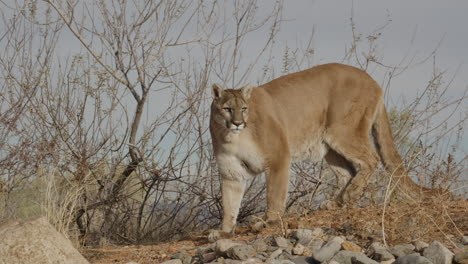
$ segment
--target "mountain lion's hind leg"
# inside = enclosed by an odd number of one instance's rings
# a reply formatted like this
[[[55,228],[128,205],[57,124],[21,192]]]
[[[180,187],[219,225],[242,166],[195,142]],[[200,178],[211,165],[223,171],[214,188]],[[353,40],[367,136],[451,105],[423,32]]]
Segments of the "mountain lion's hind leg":
[[[348,135],[347,138],[343,138],[337,137],[327,141],[327,142],[331,148],[351,163],[355,171],[355,175],[348,182],[338,198],[337,201],[341,206],[347,205],[352,206],[359,202],[365,188],[366,188],[371,177],[377,168],[379,159],[377,154],[373,147],[371,146],[369,136],[354,136],[350,133],[344,133],[341,131],[340,135]]]
[[[327,153],[324,157],[331,170],[335,177],[335,182],[336,186],[333,186],[328,200],[323,201],[319,208],[324,209],[335,209],[339,206],[335,200],[339,197],[343,191],[347,184],[352,178],[355,174],[355,171],[351,164],[343,157],[332,149],[329,149]]]

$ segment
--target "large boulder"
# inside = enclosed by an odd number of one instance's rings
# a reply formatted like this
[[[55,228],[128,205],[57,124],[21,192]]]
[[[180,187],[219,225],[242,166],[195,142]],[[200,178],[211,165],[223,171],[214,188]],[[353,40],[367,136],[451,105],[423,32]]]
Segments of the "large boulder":
[[[49,224],[45,217],[31,219],[10,221],[0,226],[0,264],[20,263],[25,264],[47,263],[80,264],[90,264],[73,246],[72,243],[61,234],[53,227]]]

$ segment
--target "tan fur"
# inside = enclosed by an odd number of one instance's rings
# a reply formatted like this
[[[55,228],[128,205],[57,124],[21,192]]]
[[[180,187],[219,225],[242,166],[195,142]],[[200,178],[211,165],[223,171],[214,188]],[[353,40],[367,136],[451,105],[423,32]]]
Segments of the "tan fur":
[[[366,73],[354,67],[338,64],[326,64],[307,70],[287,75],[255,88],[247,86],[237,90],[225,90],[218,85],[213,85],[213,98],[210,126],[214,151],[222,179],[223,208],[224,214],[221,233],[225,234],[233,231],[244,191],[245,179],[266,171],[267,191],[267,219],[274,222],[284,211],[288,187],[289,173],[291,161],[307,159],[319,160],[325,158],[335,174],[349,174],[349,180],[336,201],[338,205],[355,204],[360,198],[377,166],[380,156],[389,170],[395,174],[397,181],[406,185],[405,192],[419,192],[427,190],[418,186],[409,178],[401,165],[401,158],[394,145],[384,104],[382,88]],[[377,152],[370,137],[371,130],[376,140]]]

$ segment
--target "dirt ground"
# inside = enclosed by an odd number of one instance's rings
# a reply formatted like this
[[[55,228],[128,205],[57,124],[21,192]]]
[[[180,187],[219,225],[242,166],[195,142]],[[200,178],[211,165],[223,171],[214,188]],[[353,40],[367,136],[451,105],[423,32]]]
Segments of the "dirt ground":
[[[248,227],[239,227],[233,240],[251,240],[255,238],[276,235],[286,236],[287,229],[324,227],[330,236],[337,235],[353,236],[352,241],[365,248],[375,241],[385,242],[388,246],[419,240],[429,243],[436,240],[445,244],[448,248],[452,248],[459,242],[462,235],[468,235],[468,200],[456,200],[458,201],[425,203],[398,205],[390,205],[385,208],[379,207],[314,211],[307,215],[301,215],[289,216],[284,219],[282,226],[274,228],[267,228],[255,234]],[[82,248],[80,252],[92,263],[125,263],[133,261],[142,264],[158,263],[169,259],[173,255],[181,250],[185,250],[189,253],[194,255],[197,247],[209,247],[210,245],[203,234],[196,234],[181,241],[162,243],[155,245],[115,246],[111,245],[99,248]]]

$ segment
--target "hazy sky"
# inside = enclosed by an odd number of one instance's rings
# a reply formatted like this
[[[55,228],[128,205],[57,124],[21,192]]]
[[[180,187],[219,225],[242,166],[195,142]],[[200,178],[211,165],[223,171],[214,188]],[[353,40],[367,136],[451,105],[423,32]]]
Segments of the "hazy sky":
[[[354,18],[359,31],[368,32],[383,24],[389,19],[393,20],[385,31],[384,51],[390,55],[402,54],[407,48],[412,36],[416,34],[414,45],[423,52],[431,50],[443,36],[444,38],[440,52],[442,62],[450,64],[468,63],[468,53],[465,49],[468,45],[468,17],[465,13],[468,9],[468,1],[413,0],[409,1],[395,0],[391,1],[359,0],[354,2]],[[350,40],[350,29],[349,22],[351,14],[352,1],[330,0],[295,0],[292,4],[286,1],[284,18],[292,20],[286,24],[297,31],[287,30],[282,32],[289,38],[293,38],[310,31],[312,25],[316,27],[316,48],[321,52],[332,53],[343,49],[343,41]],[[325,61],[330,58],[321,58]]]
[[[322,63],[340,60],[343,56],[345,45],[351,42],[351,31],[350,22],[352,3],[354,3],[354,19],[357,29],[365,35],[391,19],[390,23],[383,32],[382,41],[379,42],[385,61],[392,63],[399,61],[411,47],[411,54],[418,54],[421,58],[428,55],[442,39],[442,42],[437,54],[437,62],[441,68],[454,71],[461,65],[459,76],[464,81],[460,83],[462,89],[467,86],[468,66],[468,17],[466,13],[468,9],[468,1],[413,0],[409,1],[396,0],[390,1],[362,0],[351,1],[333,0],[297,0],[295,1],[286,1],[284,18],[291,21],[286,23],[280,40],[285,42],[303,36],[311,31],[313,25],[315,29],[314,47],[317,55],[317,63]],[[418,79],[428,76],[431,72],[425,72],[412,77],[414,82],[407,85],[417,84]],[[414,43],[410,43],[414,35]]]

